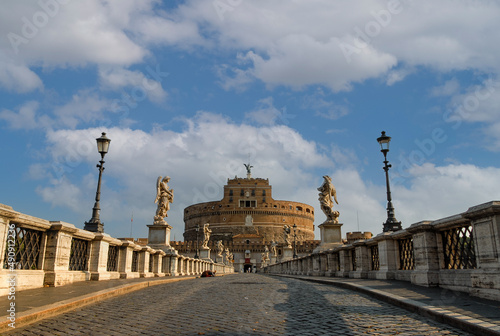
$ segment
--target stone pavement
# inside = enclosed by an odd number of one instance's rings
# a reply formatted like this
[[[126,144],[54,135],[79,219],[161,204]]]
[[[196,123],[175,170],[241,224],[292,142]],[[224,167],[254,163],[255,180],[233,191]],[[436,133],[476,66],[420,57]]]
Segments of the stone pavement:
[[[492,323],[498,323],[499,302],[463,297],[453,292],[438,289],[441,296],[428,297],[433,289],[421,287],[411,288],[394,281],[365,280],[305,277],[308,281],[338,281],[335,285],[301,280],[296,277],[283,277],[244,273],[212,278],[193,278],[149,287],[75,309],[4,333],[6,335],[226,335],[470,335],[461,330],[382,301],[360,291],[369,292],[370,287],[374,295],[387,294],[386,298],[408,303],[419,302],[428,306],[432,303],[437,307],[457,306],[464,313],[487,319]],[[90,295],[87,286],[81,286],[73,292],[76,301],[82,295]],[[57,296],[56,290],[68,292],[67,286],[47,289],[53,290],[52,297]],[[96,291],[101,283],[105,286],[106,281],[87,284],[95,286],[91,291]],[[478,335],[486,335],[480,326],[472,332]],[[338,286],[358,286],[355,291]],[[495,313],[485,314],[484,309],[496,309]],[[468,303],[462,307],[459,303],[466,299]],[[113,286],[98,292],[112,291]],[[41,296],[38,305],[44,302]],[[38,306],[42,312],[44,306]]]

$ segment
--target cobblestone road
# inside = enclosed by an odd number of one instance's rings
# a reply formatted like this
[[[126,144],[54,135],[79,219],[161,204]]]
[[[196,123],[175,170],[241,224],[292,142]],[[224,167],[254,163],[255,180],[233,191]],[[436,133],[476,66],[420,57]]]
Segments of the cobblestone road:
[[[200,278],[151,287],[85,307],[15,330],[4,335],[212,335],[402,335],[470,335],[461,331],[425,318],[356,292],[327,285],[311,283],[298,280],[253,274],[239,274],[213,278]]]

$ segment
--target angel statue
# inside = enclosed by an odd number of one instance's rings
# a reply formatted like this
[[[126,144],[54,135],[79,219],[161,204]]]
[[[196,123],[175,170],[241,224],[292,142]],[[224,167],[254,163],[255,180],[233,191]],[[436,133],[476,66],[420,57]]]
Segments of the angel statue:
[[[284,238],[286,247],[291,247],[291,243],[289,238],[290,232],[291,234],[291,229],[289,225],[284,225],[283,229],[284,231]]]
[[[244,164],[245,167],[247,172],[247,178],[250,179],[251,177],[251,168],[253,168],[249,162],[248,164]]]
[[[268,259],[269,261],[269,249],[267,245],[266,244],[264,253],[267,261]]]
[[[203,227],[203,234],[204,232],[202,247],[204,249],[208,249],[208,245],[210,237],[212,231],[209,227],[209,223],[205,223]]]
[[[274,257],[278,256],[277,255],[277,247],[278,243],[277,242],[273,240],[272,242],[271,240],[271,252]]]
[[[156,197],[154,203],[157,203],[157,209],[156,214],[154,218],[154,224],[166,224],[164,218],[169,216],[167,213],[170,208],[170,203],[173,203],[174,193],[173,195],[174,190],[169,188],[167,184],[171,179],[167,176],[166,177],[158,176],[156,187],[157,191]]]
[[[216,244],[217,250],[217,255],[221,258],[224,251],[224,247],[222,241],[223,240],[219,240],[219,242],[218,240]]]
[[[230,252],[229,248],[226,247],[224,252],[225,256],[226,263],[228,264],[230,261]]]
[[[336,196],[336,190],[332,183],[330,176],[323,176],[324,180],[322,185],[317,189],[320,193],[319,194],[319,199],[321,208],[327,217],[327,221],[333,221],[334,223],[338,223],[338,218],[340,213],[337,211],[333,211],[332,208],[334,205],[334,200],[337,205],[338,203]]]

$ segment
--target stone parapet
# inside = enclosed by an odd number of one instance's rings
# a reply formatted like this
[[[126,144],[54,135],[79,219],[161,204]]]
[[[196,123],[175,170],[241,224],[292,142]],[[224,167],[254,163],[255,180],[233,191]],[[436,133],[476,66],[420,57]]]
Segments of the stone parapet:
[[[129,240],[114,238],[104,233],[96,233],[77,228],[72,224],[59,221],[50,221],[19,213],[9,206],[0,204],[0,262],[8,267],[0,269],[0,295],[7,295],[13,287],[16,291],[47,286],[59,286],[81,281],[160,276],[177,276],[178,265],[177,261],[180,257],[175,249],[168,245],[169,241],[162,241],[158,248],[141,245]],[[206,269],[215,268],[215,263],[187,257],[189,261],[189,274],[197,275]],[[233,273],[232,266],[216,265],[220,273]],[[160,230],[159,240],[169,238],[169,230]]]
[[[500,300],[500,226],[500,201],[493,201],[469,208],[466,212],[434,221],[422,221],[411,225],[402,231],[381,233],[370,239],[357,241],[297,259],[295,266],[288,261],[266,266],[262,271],[270,273],[286,273],[295,268],[295,274],[359,278],[394,279],[408,281],[419,286],[436,286],[464,292],[487,299]]]

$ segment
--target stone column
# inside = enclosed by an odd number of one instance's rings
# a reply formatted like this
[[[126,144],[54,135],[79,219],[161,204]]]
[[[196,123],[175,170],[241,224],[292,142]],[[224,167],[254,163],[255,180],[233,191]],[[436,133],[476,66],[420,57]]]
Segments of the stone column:
[[[320,266],[319,275],[321,276],[325,276],[326,273],[328,268],[327,254],[324,251],[322,254],[321,252],[319,256],[320,258]]]
[[[343,245],[342,241],[341,232],[342,223],[335,223],[334,221],[328,220],[323,223],[319,225],[321,236],[321,242],[319,246],[313,250],[316,252],[320,252],[335,248]]]
[[[210,258],[210,253],[211,249],[207,247],[208,248],[205,248],[201,247],[200,252],[200,258],[201,260],[212,261]]]
[[[284,246],[283,249],[282,262],[287,261],[293,259],[293,248],[288,246]]]
[[[335,275],[337,270],[337,261],[335,257],[335,254],[331,252],[328,252],[326,255],[328,267],[326,271],[325,272],[325,276],[330,277]]]
[[[320,255],[317,253],[315,253],[311,255],[313,265],[312,270],[310,273],[310,275],[316,276],[320,275],[320,270],[321,266],[320,264],[321,260],[320,259]]]
[[[439,286],[439,271],[440,267],[436,233],[429,221],[423,221],[412,225],[406,230],[412,234],[414,255],[415,268],[411,274],[411,282],[418,285],[429,287]]]
[[[500,224],[500,201],[494,201],[469,208],[462,216],[470,220],[472,225],[477,266],[472,272],[471,277],[472,287],[470,293],[474,295],[493,300],[500,300]]]
[[[336,273],[338,276],[345,277],[349,277],[349,273],[351,272],[352,268],[351,256],[350,249],[344,247],[339,250],[340,266],[340,271]]]
[[[151,252],[153,252],[153,248],[152,250],[149,246],[143,246],[139,253],[139,257],[138,270],[141,278],[146,278],[155,276],[154,275],[154,273],[149,271],[149,264],[151,256]]]
[[[141,248],[131,241],[126,240],[122,240],[122,245],[120,249],[119,267],[120,277],[121,279],[136,278],[140,276],[138,272],[132,272],[132,262],[133,254],[134,250],[140,250]]]
[[[356,271],[352,272],[353,278],[367,278],[370,270],[370,261],[369,257],[368,248],[364,241],[357,241],[353,244],[355,248],[356,262]]]
[[[378,243],[379,259],[380,270],[375,274],[376,279],[395,279],[395,275],[397,268],[397,259],[398,255],[397,242],[393,238],[390,232],[385,232],[387,233],[382,233],[373,238]]]
[[[171,226],[164,221],[164,224],[160,224],[146,225],[149,229],[148,240],[148,246],[154,249],[158,249],[162,250],[167,253],[172,254],[177,254],[177,252],[170,244],[170,240]]]
[[[107,268],[109,251],[110,243],[111,243],[115,246],[121,246],[122,242],[119,240],[112,237],[105,233],[95,233],[95,238],[91,243],[90,264],[91,280],[103,280],[116,279],[120,278],[120,273],[117,271],[113,272],[108,272]],[[118,270],[118,264],[116,269]],[[119,262],[119,255],[118,260]]]
[[[155,277],[162,277],[166,275],[163,270],[162,266],[164,261],[163,259],[166,254],[164,251],[158,250],[154,255],[149,256],[153,258],[153,272]]]
[[[70,261],[70,255],[72,239],[78,233],[78,238],[92,240],[96,234],[86,231],[77,229],[74,225],[62,222],[51,222],[51,226],[47,233],[47,240],[44,267],[45,273],[44,284],[50,286],[58,286],[72,283],[76,281],[81,281],[90,280],[90,273],[87,266],[86,271],[69,271]],[[89,243],[88,254],[90,249]]]

